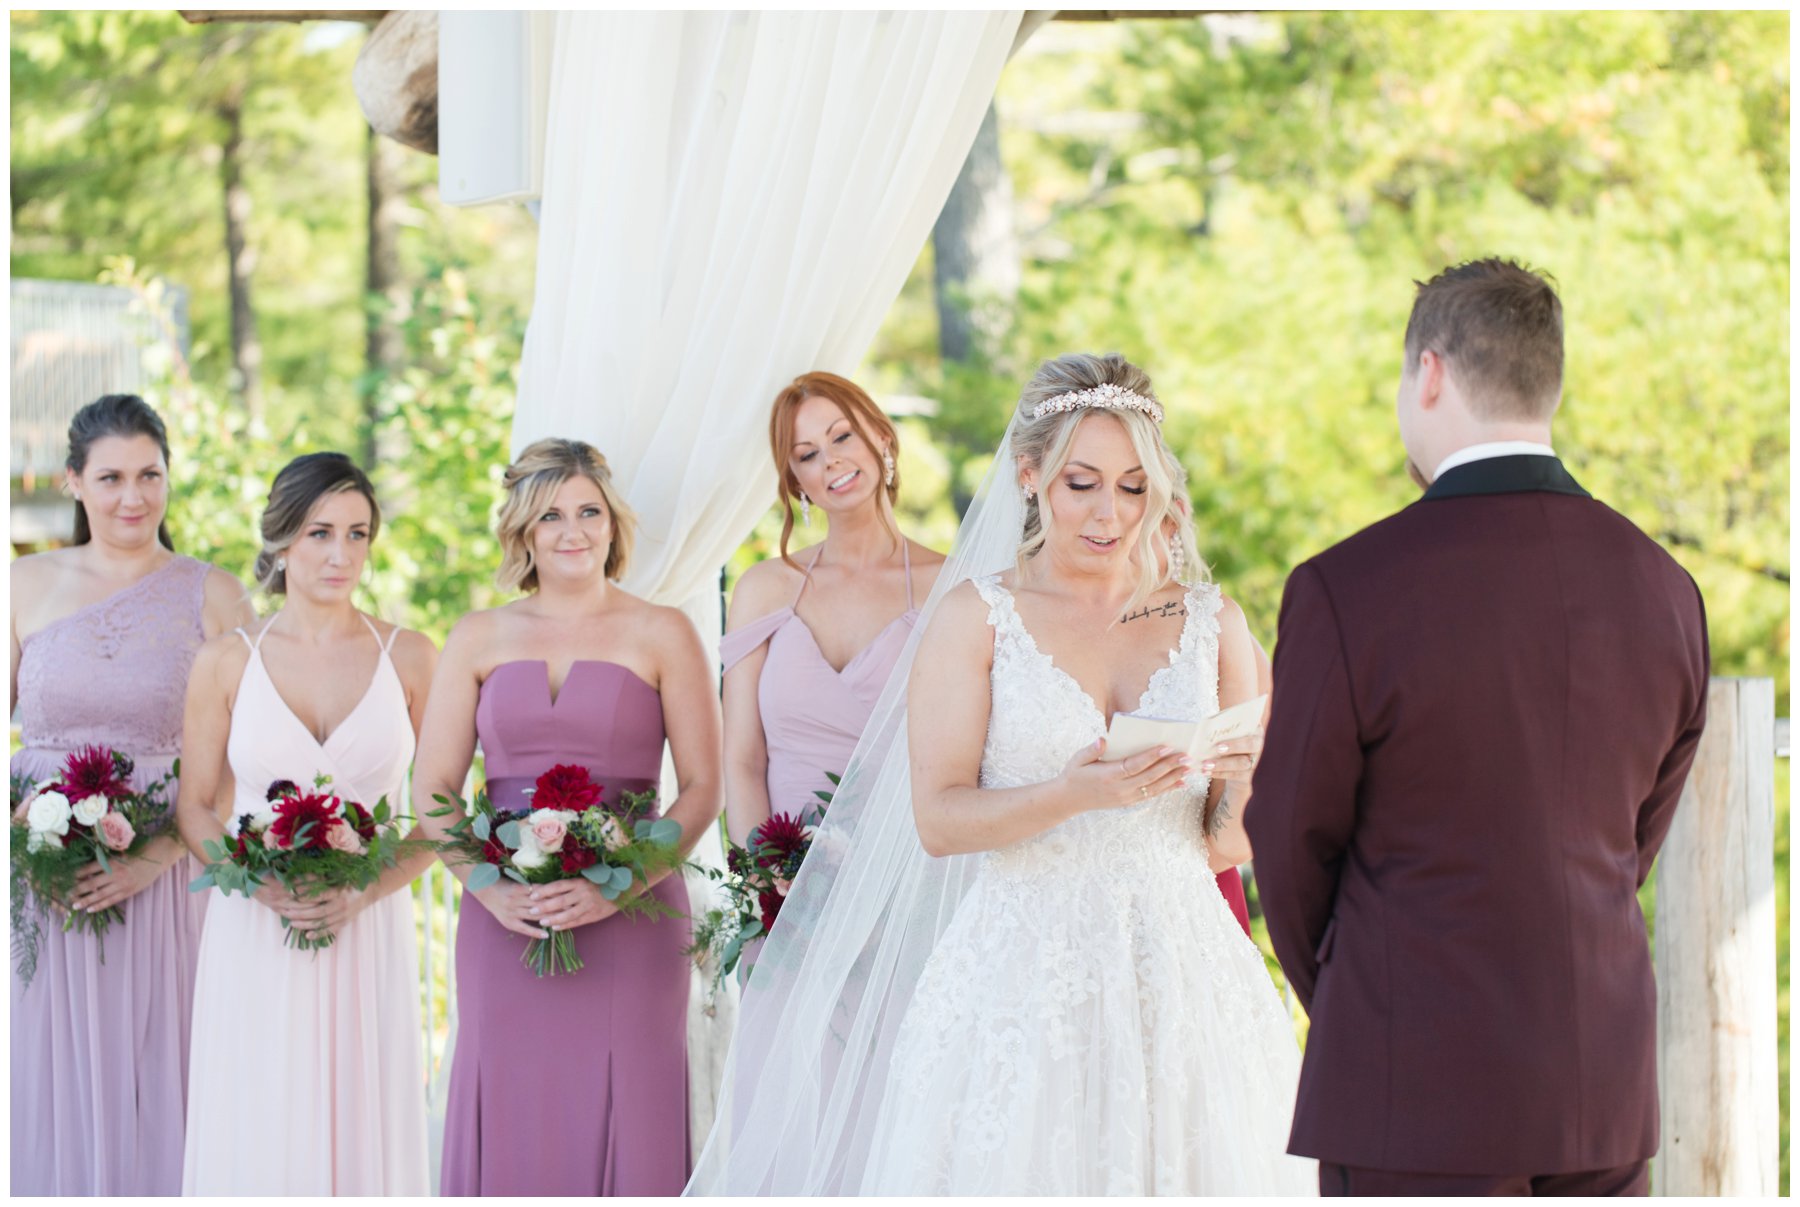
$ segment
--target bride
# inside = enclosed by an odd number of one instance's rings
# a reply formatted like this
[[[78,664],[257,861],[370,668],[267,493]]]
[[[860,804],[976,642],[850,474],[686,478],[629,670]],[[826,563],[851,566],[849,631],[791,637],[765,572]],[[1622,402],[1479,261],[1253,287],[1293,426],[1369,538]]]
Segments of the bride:
[[[1116,711],[1196,720],[1259,692],[1259,654],[1240,610],[1203,577],[1185,507],[1185,474],[1161,437],[1162,410],[1144,373],[1121,357],[1075,354],[1045,363],[1025,389],[998,458],[933,594],[905,688],[889,685],[744,994],[738,1043],[717,1123],[688,1190],[732,1194],[1311,1194],[1314,1163],[1284,1154],[1299,1060],[1294,1034],[1258,951],[1232,918],[1213,875],[1250,857],[1240,822],[1259,737],[1210,751],[1198,767],[1168,747],[1109,760],[1103,734]]]

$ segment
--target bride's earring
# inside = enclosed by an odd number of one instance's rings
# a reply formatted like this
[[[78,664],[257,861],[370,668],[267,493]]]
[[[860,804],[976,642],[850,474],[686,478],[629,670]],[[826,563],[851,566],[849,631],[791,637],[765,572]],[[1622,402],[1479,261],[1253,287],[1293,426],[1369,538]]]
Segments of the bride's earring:
[[[890,450],[884,449],[883,456],[883,461],[885,468],[884,484],[890,488],[894,483],[895,477],[895,462]]]
[[[1171,534],[1168,541],[1169,549],[1169,577],[1174,580],[1179,580],[1185,563],[1185,555],[1177,534]]]
[[[802,522],[809,530],[811,526],[810,517],[810,500],[803,491],[800,495],[800,502],[802,517]]]

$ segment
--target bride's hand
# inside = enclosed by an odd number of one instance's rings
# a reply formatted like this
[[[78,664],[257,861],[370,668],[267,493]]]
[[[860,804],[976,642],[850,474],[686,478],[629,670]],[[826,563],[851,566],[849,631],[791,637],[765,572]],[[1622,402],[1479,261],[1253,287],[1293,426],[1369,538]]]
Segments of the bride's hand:
[[[1259,729],[1254,733],[1219,744],[1206,753],[1201,764],[1201,770],[1217,781],[1227,781],[1249,786],[1263,746],[1263,731]]]
[[[1061,776],[1079,811],[1128,807],[1182,786],[1193,766],[1185,753],[1166,746],[1160,746],[1119,761],[1102,761],[1106,741],[1103,736],[1093,744],[1084,747],[1070,759]]]

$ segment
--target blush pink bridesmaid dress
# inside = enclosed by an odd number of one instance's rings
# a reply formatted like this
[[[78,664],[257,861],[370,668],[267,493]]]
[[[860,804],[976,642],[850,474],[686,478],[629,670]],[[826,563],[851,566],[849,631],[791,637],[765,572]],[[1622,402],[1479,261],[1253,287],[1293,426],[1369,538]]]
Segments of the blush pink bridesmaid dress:
[[[206,890],[210,898],[195,996],[193,1046],[182,1192],[189,1195],[428,1195],[429,1182],[418,958],[410,892],[396,891],[354,916],[328,947],[313,951],[285,947],[279,915],[253,899]],[[237,695],[227,748],[236,794],[228,829],[235,833],[239,818],[262,804],[269,784],[284,778],[306,787],[318,773],[332,776],[331,790],[371,808],[385,795],[391,808],[411,813],[401,789],[416,746],[405,691],[389,652],[398,628],[384,642],[371,622],[371,639],[381,647],[374,675],[361,701],[322,744],[282,700],[260,656],[259,642],[238,631],[252,650]]]

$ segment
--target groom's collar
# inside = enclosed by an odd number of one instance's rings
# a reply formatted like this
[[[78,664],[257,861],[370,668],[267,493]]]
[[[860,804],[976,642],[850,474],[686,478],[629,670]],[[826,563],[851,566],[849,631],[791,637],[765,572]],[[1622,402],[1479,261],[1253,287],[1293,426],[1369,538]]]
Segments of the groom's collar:
[[[1572,477],[1558,458],[1535,453],[1484,458],[1455,465],[1439,474],[1423,497],[1425,502],[1476,495],[1528,492],[1550,492],[1587,498],[1591,496]]]

